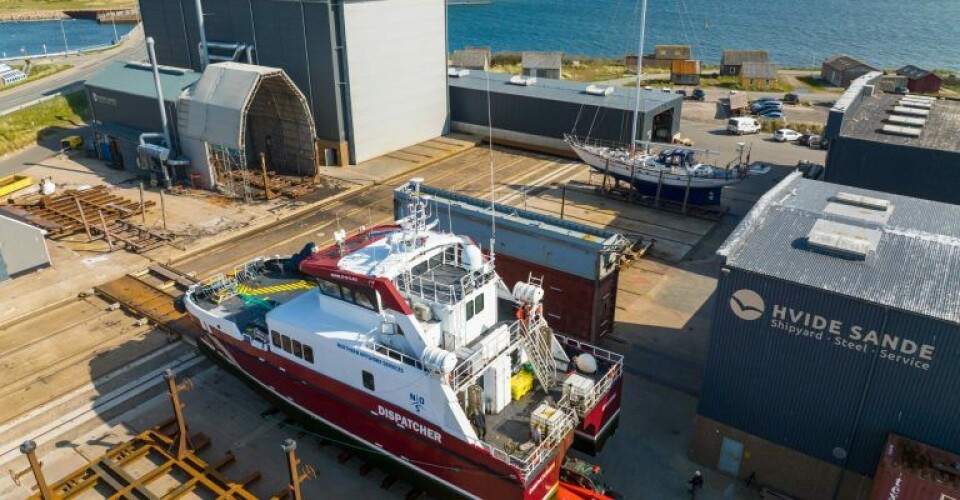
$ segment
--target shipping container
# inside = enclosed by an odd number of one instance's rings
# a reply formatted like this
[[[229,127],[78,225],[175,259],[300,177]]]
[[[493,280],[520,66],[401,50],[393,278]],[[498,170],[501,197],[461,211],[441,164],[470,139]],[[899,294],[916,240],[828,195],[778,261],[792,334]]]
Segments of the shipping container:
[[[960,207],[803,179],[793,173],[761,199],[719,251],[724,260],[719,279],[708,360],[698,408],[698,414],[833,465],[865,475],[872,475],[888,432],[897,432],[946,449],[960,449],[960,313],[960,296],[952,290],[960,278],[960,248],[951,242],[960,241]],[[876,245],[858,258],[852,244],[831,249],[817,247],[823,220],[839,226],[850,234],[865,231],[876,236]],[[844,233],[837,233],[837,241],[847,241]]]
[[[960,455],[947,452],[891,433],[886,442],[883,455],[877,468],[869,500],[960,500]]]

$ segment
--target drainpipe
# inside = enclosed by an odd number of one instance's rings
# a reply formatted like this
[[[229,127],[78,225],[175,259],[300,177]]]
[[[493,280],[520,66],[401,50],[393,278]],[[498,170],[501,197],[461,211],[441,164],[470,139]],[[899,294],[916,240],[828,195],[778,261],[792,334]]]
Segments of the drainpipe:
[[[151,65],[153,74],[161,120],[162,133],[164,138],[166,147],[172,149],[172,142],[168,127],[168,122],[159,73],[154,47],[155,43],[153,37],[147,37],[146,40],[148,51],[149,60]],[[164,185],[169,189],[171,185],[169,174],[165,165],[161,161],[161,169]]]
[[[201,0],[195,0],[195,7],[197,16],[198,30],[200,41],[199,53],[200,55],[200,67],[202,71],[209,63],[209,56],[204,24],[204,15]]]

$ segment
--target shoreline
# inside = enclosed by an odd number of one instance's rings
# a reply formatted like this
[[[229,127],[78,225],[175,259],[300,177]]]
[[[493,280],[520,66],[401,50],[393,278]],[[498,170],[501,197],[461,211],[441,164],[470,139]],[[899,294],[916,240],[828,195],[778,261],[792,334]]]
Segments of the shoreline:
[[[77,19],[89,19],[101,22],[113,20],[118,23],[139,23],[139,13],[137,9],[127,8],[110,8],[105,9],[57,10],[24,10],[0,11],[0,23],[20,23]]]

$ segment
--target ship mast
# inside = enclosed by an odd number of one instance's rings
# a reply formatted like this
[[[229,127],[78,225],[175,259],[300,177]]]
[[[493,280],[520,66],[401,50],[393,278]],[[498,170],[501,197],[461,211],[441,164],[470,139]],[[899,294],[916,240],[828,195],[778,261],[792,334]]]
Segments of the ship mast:
[[[638,45],[637,58],[637,70],[636,90],[634,115],[631,130],[630,153],[636,152],[637,131],[639,118],[639,113],[641,102],[642,80],[642,62],[645,31],[647,4],[647,0],[642,0],[640,33]]]

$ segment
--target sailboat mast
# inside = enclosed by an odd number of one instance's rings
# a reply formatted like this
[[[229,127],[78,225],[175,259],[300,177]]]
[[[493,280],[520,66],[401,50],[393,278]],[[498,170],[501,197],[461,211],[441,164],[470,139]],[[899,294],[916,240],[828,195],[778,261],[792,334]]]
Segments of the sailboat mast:
[[[640,28],[640,32],[637,55],[637,73],[635,103],[634,116],[632,122],[630,148],[631,152],[635,151],[637,132],[641,102],[642,80],[642,62],[646,20],[647,0],[642,0]]]

